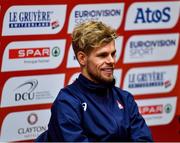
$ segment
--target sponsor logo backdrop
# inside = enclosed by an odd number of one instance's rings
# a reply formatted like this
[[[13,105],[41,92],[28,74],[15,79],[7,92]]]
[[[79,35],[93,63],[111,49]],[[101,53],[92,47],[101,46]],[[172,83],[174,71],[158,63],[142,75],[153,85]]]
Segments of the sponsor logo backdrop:
[[[114,72],[114,76],[116,80],[116,86],[126,90],[132,93],[139,107],[139,110],[145,119],[151,130],[155,141],[180,141],[180,78],[179,74],[180,58],[180,48],[179,44],[180,24],[179,16],[180,6],[180,2],[176,0],[170,1],[166,0],[154,1],[134,1],[108,0],[104,1],[100,0],[85,0],[48,0],[44,1],[28,0],[24,1],[18,0],[1,0],[0,3],[0,58],[0,141],[31,141],[46,129],[49,120],[51,105],[61,88],[73,82],[78,76],[80,72],[80,68],[72,49],[71,38],[71,34],[74,27],[80,23],[91,20],[102,21],[116,29],[120,36],[115,40],[117,52],[116,58],[117,64]]]

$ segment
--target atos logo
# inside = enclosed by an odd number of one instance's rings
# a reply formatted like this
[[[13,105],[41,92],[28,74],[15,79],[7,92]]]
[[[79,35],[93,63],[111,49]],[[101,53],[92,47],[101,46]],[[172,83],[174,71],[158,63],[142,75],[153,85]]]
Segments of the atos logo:
[[[127,43],[126,44],[124,60],[124,63],[147,62],[154,61],[156,62],[159,61],[168,61],[174,58],[177,52],[178,47],[179,43],[179,34],[177,33],[164,34],[166,33],[162,34],[137,35],[130,37]],[[159,56],[159,53],[161,53],[161,56]]]
[[[128,30],[136,30],[155,29],[163,29],[172,28],[177,24],[179,16],[179,9],[180,3],[175,1],[173,2],[136,2],[131,5],[128,10],[126,17],[125,29]]]
[[[15,95],[15,101],[16,101],[25,100],[23,101],[29,100],[33,100],[35,96],[35,94],[33,92],[37,86],[38,85],[38,81],[34,79],[32,80],[26,81],[26,82],[18,86],[15,90],[16,90]]]
[[[134,23],[147,23],[145,22],[150,23],[157,23],[161,21],[164,22],[168,22],[170,19],[170,11],[171,11],[170,7],[167,7],[161,10],[155,9],[157,10],[152,10],[149,8],[146,9],[140,8],[137,9],[137,13]]]

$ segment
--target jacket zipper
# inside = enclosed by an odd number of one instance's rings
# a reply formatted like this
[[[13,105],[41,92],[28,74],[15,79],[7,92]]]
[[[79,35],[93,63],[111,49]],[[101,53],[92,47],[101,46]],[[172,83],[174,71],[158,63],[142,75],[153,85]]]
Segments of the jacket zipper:
[[[113,118],[113,121],[117,127],[118,129],[118,135],[120,135],[120,131],[119,133],[120,129],[115,117],[114,118],[114,114],[110,112],[109,108],[107,108],[107,110],[110,114],[111,115],[113,116],[112,120]],[[107,95],[109,99],[110,96],[109,91],[109,87],[107,90]],[[116,104],[116,103],[115,102],[115,104]]]

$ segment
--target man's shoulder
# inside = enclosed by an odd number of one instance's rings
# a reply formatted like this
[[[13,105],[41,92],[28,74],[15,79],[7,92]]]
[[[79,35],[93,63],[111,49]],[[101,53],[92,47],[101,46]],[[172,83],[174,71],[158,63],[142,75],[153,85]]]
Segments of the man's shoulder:
[[[73,84],[68,85],[61,89],[57,97],[58,100],[66,100],[64,99],[68,100],[75,99],[79,100],[80,96],[79,98],[79,92],[80,92],[77,87],[76,84],[72,83]]]
[[[61,92],[63,92],[71,94],[78,93],[79,92],[76,81],[74,81],[74,82],[68,85],[61,89]]]
[[[134,100],[134,98],[132,94],[132,93],[129,92],[129,91],[122,89],[118,87],[116,87],[113,89],[117,92],[119,97],[124,100]]]
[[[133,95],[131,93],[125,90],[118,87],[114,86],[114,90],[115,90],[121,95],[126,96]]]

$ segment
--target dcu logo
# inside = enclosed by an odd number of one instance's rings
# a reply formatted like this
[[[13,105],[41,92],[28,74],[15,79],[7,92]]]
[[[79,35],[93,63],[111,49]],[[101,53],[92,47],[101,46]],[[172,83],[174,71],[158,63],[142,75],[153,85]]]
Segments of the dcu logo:
[[[32,79],[34,80],[31,80],[27,81],[20,85],[15,89],[16,93],[15,91],[15,101],[24,100],[33,100],[35,95],[33,92],[37,86],[38,84],[38,80]],[[24,91],[24,92],[21,91],[25,90]]]
[[[0,106],[0,107],[19,106],[26,105],[39,104],[48,103],[52,103],[54,100],[59,91],[59,87],[60,88],[64,87],[64,84],[65,74],[53,74],[49,75],[36,75],[32,76],[16,77],[8,79],[5,84],[3,88],[1,101]]]
[[[140,29],[138,30],[149,29],[158,29],[171,28],[175,26],[178,20],[179,16],[178,16],[179,14],[180,2],[141,2],[139,3],[133,3],[129,8],[127,13],[126,20],[125,29],[128,30],[135,30]]]

